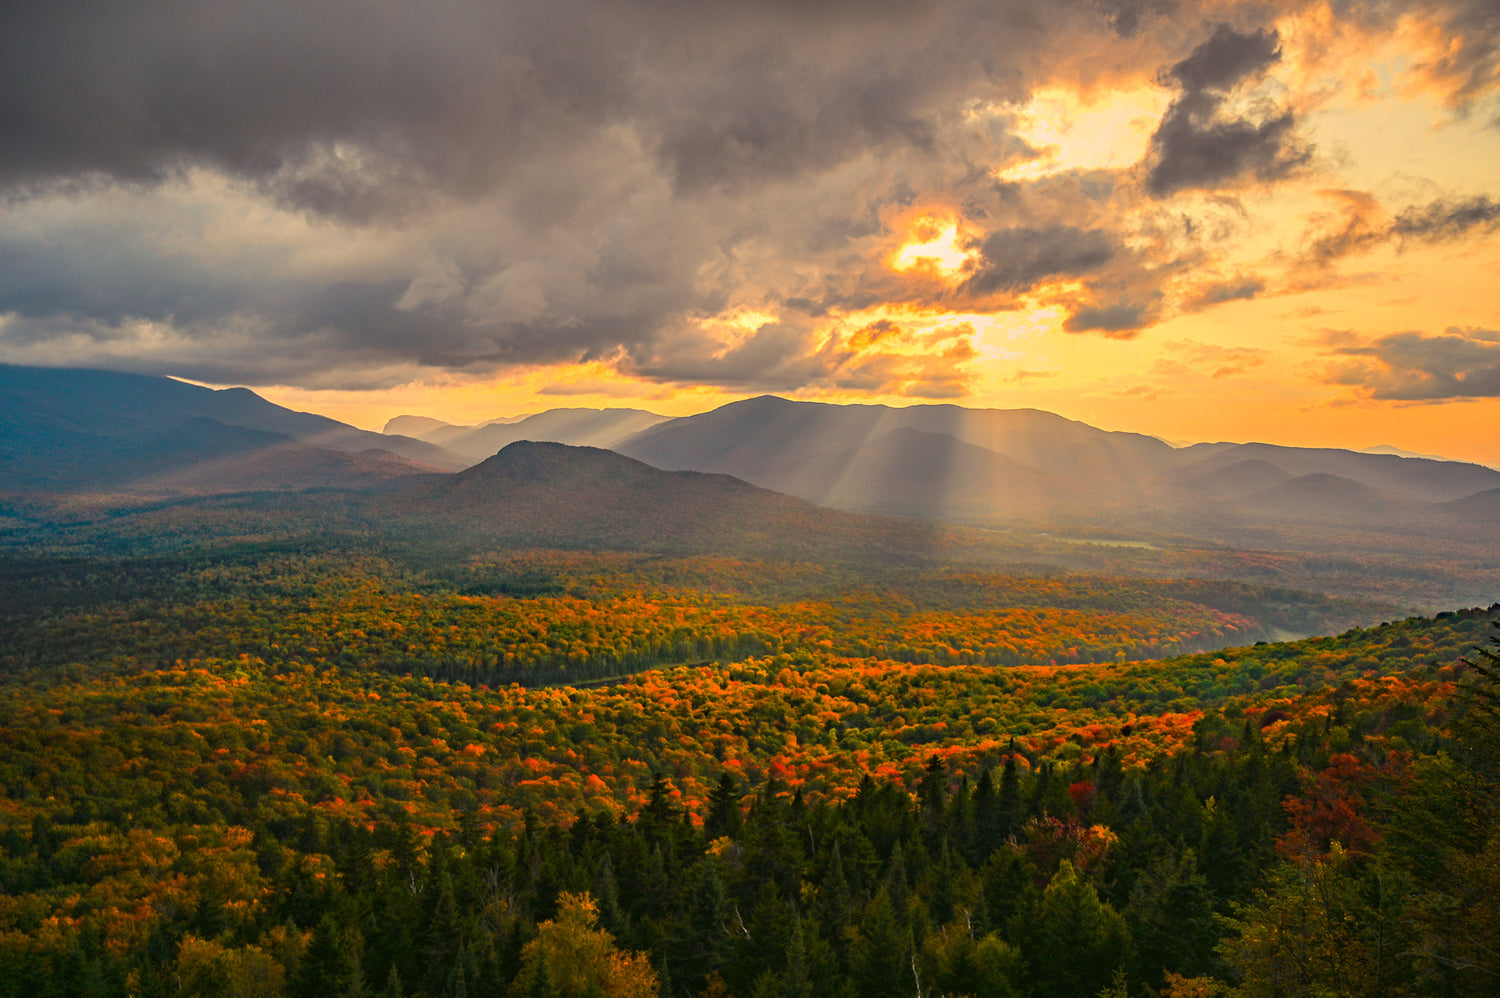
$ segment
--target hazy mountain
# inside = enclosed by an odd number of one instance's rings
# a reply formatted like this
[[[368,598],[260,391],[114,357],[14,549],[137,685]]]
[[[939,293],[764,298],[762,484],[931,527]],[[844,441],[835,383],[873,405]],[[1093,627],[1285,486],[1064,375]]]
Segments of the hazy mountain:
[[[1163,480],[1173,487],[1187,493],[1216,498],[1239,497],[1284,482],[1294,476],[1267,461],[1259,459],[1248,459],[1224,466],[1216,465],[1208,468],[1192,467],[1171,473]]]
[[[1390,455],[1407,458],[1414,458],[1448,462],[1454,459],[1441,455],[1408,451],[1391,445],[1384,444],[1359,449],[1360,453],[1384,455]]]
[[[1401,502],[1384,492],[1358,481],[1327,473],[1316,473],[1294,477],[1255,492],[1243,499],[1245,505],[1261,517],[1329,520],[1332,511],[1337,511],[1341,518],[1355,518],[1366,523],[1381,523],[1397,518],[1414,516],[1420,512],[1414,504]]]
[[[623,408],[602,409],[560,408],[513,419],[502,419],[475,426],[457,426],[422,417],[404,416],[395,418],[386,425],[386,432],[419,430],[415,435],[477,460],[483,460],[509,444],[521,440],[544,441],[580,446],[611,448],[622,440],[669,418],[642,410]]]
[[[1474,516],[1435,507],[1500,487],[1500,472],[1477,465],[1341,450],[1219,443],[1174,448],[1154,437],[1103,430],[1036,410],[970,410],[946,404],[899,409],[866,405],[840,406],[763,397],[730,404],[711,412],[663,422],[615,446],[617,450],[660,467],[721,472],[825,505],[979,524],[1051,524],[1065,529],[1196,537],[1218,543],[1315,548],[1328,545],[1375,544],[1374,550],[1415,543],[1421,536],[1459,538]],[[1370,531],[1390,534],[1391,545],[1370,540]]]
[[[429,417],[413,415],[399,415],[387,421],[381,432],[386,435],[402,435],[418,439],[426,440],[429,434],[448,429],[459,429],[441,420]],[[471,429],[469,426],[460,429]]]
[[[206,494],[232,492],[321,488],[369,489],[385,487],[413,476],[432,474],[436,469],[413,462],[384,450],[374,449],[353,453],[315,446],[275,434],[224,425],[208,419],[196,419],[142,443],[129,460],[121,462],[115,477],[120,486],[136,492],[172,494]]]
[[[223,424],[201,416],[140,440],[101,442],[99,437],[75,436],[69,439],[67,453],[19,455],[9,448],[0,448],[0,489],[22,492],[105,491],[136,495],[197,495],[245,491],[288,490],[328,487],[360,489],[381,488],[397,480],[438,471],[383,450],[373,449],[355,453],[314,446],[283,435]]]
[[[876,440],[873,446],[843,453],[848,463],[823,466],[833,474],[822,491],[827,504],[904,515],[924,515],[936,511],[947,518],[966,519],[1005,513],[1024,515],[1041,503],[1061,501],[1067,484],[994,451],[958,440],[954,436],[902,427]],[[815,472],[819,464],[810,461],[807,470]]]
[[[467,425],[456,425],[428,417],[409,415],[397,416],[388,421],[381,431],[385,434],[408,435],[448,449],[462,449],[451,447],[456,442],[460,442],[469,436],[488,427],[516,423],[536,415],[528,413],[510,417],[498,417],[479,424]],[[483,452],[475,454],[464,453],[474,461],[481,460],[493,452]]]
[[[457,474],[433,476],[377,500],[372,508],[389,521],[420,525],[425,529],[487,538],[491,543],[581,548],[733,553],[752,556],[845,557],[854,554],[922,552],[955,532],[933,526],[830,510],[723,475],[694,472],[667,472],[607,450],[545,442],[515,442],[480,464]]]
[[[1033,512],[1031,504],[1076,503],[1088,493],[1130,494],[1172,461],[1173,448],[1152,436],[1105,431],[1038,410],[974,410],[952,405],[923,405],[900,409],[877,405],[829,405],[765,396],[730,404],[710,412],[663,422],[620,443],[614,449],[660,467],[722,472],[819,503],[935,515],[958,508],[1012,516]]]
[[[1486,527],[1493,532],[1500,523],[1500,488],[1494,488],[1437,506],[1438,511],[1461,522],[1466,522],[1478,527]]]
[[[1126,536],[1195,538],[1221,544],[1317,549],[1338,546],[1388,551],[1435,537],[1458,543],[1496,543],[1487,493],[1500,488],[1500,472],[1476,465],[1342,450],[1209,442],[1176,449],[1152,436],[1103,430],[1038,410],[972,410],[953,405],[829,405],[762,396],[676,420],[633,409],[555,409],[511,422],[462,428],[422,417],[400,416],[387,427],[449,439],[458,452],[478,455],[507,450],[507,462],[482,464],[452,481],[424,480],[434,505],[423,514],[459,526],[476,481],[508,481],[506,502],[521,502],[529,493],[518,483],[522,466],[541,474],[552,490],[525,513],[552,543],[614,544],[593,504],[603,498],[632,512],[616,524],[631,545],[650,547],[642,522],[669,534],[698,537],[734,526],[734,516],[677,509],[671,495],[696,495],[702,482],[645,477],[637,465],[601,465],[608,457],[541,460],[540,451],[508,451],[522,439],[609,447],[658,469],[724,474],[822,506],[988,526],[1032,525]],[[167,379],[125,374],[0,366],[0,490],[33,491],[80,489],[193,493],[327,485],[368,489],[433,469],[454,470],[472,462],[451,451],[406,435],[369,433],[320,416],[283,409],[242,388],[216,391]],[[769,527],[770,501],[761,498],[742,531]],[[578,480],[582,498],[562,494],[559,475],[581,475],[590,467],[597,478]],[[778,513],[806,522],[808,507],[781,505]],[[505,536],[531,536],[506,520]],[[725,510],[738,509],[727,492],[717,498]],[[657,511],[638,523],[639,502]],[[641,494],[626,502],[623,481]],[[615,467],[619,482],[599,470]]]
[[[879,436],[857,448],[789,455],[783,463],[760,470],[763,480],[778,490],[833,507],[895,515],[957,519],[977,519],[995,515],[1026,515],[1040,504],[1063,501],[1069,485],[995,452],[942,434],[901,427]]]
[[[713,411],[664,422],[621,443],[620,451],[649,460],[774,466],[786,458],[804,454],[857,449],[899,428],[937,433],[1002,454],[1039,472],[1070,475],[1085,470],[1095,475],[1121,471],[1135,476],[1139,467],[1165,467],[1174,451],[1170,445],[1148,435],[1106,431],[1041,410],[970,409],[948,404],[897,408],[881,405],[842,405],[790,401],[770,395],[725,405]]]
[[[1321,474],[1336,475],[1406,499],[1431,502],[1445,502],[1500,486],[1500,472],[1480,465],[1328,448],[1302,448],[1260,443],[1237,444],[1205,443],[1177,451],[1180,460],[1198,471],[1226,468],[1247,460],[1262,460],[1294,476]]]
[[[191,491],[209,487],[212,480],[254,483],[258,478],[247,468],[232,472],[225,462],[260,461],[272,478],[304,484],[336,484],[386,478],[436,469],[457,469],[470,463],[452,453],[418,440],[363,431],[334,420],[277,406],[242,388],[213,390],[166,378],[98,371],[0,366],[0,488],[24,491],[88,488],[152,488],[169,481]],[[206,462],[219,462],[199,483],[192,482],[192,469]],[[284,467],[279,470],[267,451],[277,452]],[[373,449],[390,456],[389,460],[368,454]],[[336,455],[359,455],[357,463]]]

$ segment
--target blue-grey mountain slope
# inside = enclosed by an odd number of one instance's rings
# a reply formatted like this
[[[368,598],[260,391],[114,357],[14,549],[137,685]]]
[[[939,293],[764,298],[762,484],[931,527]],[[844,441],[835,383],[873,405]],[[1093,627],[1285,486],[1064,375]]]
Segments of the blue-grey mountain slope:
[[[210,491],[281,483],[287,487],[366,484],[433,470],[458,470],[471,462],[424,441],[369,432],[320,416],[279,407],[244,388],[214,390],[165,378],[113,372],[0,365],[0,490],[25,492],[106,489],[126,492],[163,490]]]

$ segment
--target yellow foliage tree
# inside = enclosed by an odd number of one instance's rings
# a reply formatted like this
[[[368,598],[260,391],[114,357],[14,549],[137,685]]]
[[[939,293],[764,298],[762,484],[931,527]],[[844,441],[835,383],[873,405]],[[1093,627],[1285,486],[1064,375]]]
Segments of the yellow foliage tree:
[[[286,992],[285,968],[270,955],[254,945],[238,948],[227,948],[218,943],[188,935],[180,943],[178,955],[179,994],[193,998],[282,998]]]
[[[533,994],[539,979],[546,981],[551,993],[567,998],[601,995],[605,998],[656,998],[658,991],[657,975],[644,954],[618,951],[610,933],[597,925],[597,905],[587,892],[580,894],[561,893],[557,919],[538,925],[538,936],[522,950],[522,970],[512,991],[519,995]]]

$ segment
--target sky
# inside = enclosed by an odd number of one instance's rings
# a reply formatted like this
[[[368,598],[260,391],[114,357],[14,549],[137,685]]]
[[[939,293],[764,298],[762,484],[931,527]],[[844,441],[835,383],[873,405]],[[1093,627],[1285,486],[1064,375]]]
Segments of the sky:
[[[812,400],[1034,408],[1177,441],[1240,440],[1361,448],[1380,444],[1500,465],[1500,5],[1491,0],[727,0],[715,4],[674,0],[257,0],[11,0],[0,36],[0,363],[109,368],[253,388],[273,401],[373,428],[404,412],[465,424],[562,406],[631,406],[677,416],[764,392]]]

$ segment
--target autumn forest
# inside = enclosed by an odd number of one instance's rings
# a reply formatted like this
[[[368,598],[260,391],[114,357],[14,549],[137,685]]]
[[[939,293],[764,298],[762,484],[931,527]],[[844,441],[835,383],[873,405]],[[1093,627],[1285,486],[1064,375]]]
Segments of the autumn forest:
[[[1495,972],[1499,671],[1491,642],[1499,607],[1403,617],[1389,604],[1244,583],[959,563],[946,558],[750,559],[727,554],[435,545],[283,522],[275,532],[189,507],[149,515],[78,518],[37,544],[37,530],[11,531],[0,567],[0,995],[208,996],[1005,996],[1490,994]]]

